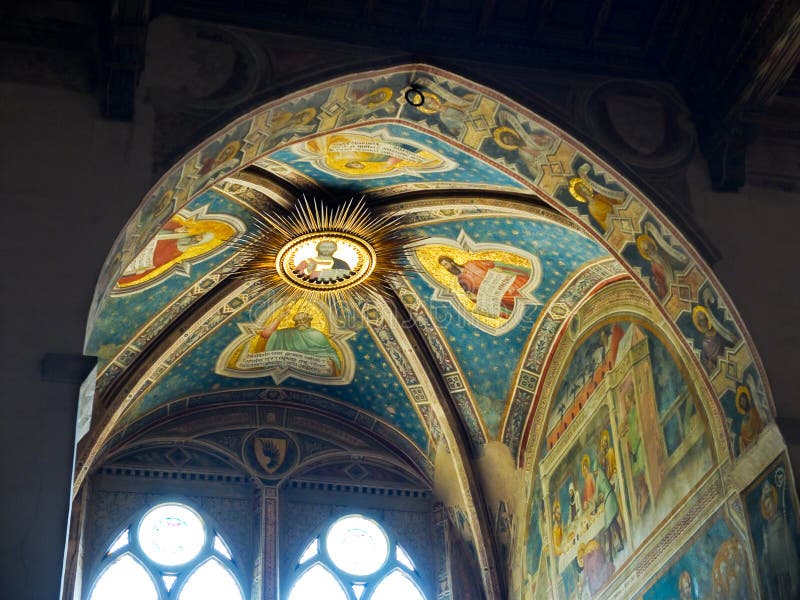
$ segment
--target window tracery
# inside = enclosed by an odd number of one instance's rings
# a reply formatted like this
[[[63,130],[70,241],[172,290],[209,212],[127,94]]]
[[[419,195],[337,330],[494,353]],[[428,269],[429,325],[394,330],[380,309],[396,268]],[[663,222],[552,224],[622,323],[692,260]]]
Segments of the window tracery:
[[[211,523],[196,510],[185,504],[177,502],[161,502],[150,507],[143,514],[133,520],[113,539],[99,565],[98,574],[89,590],[88,600],[245,600],[237,574],[237,569],[228,545]]]
[[[377,522],[359,514],[351,514],[339,518],[327,525],[323,532],[306,545],[297,562],[295,569],[297,576],[289,594],[289,600],[313,600],[324,597],[334,600],[427,600],[420,588],[419,575],[411,557],[396,540]]]

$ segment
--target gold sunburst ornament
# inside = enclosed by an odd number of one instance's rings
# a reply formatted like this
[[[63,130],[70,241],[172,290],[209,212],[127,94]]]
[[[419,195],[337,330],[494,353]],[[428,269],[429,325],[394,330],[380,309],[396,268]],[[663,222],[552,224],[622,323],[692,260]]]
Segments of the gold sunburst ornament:
[[[236,276],[256,282],[266,290],[273,290],[277,299],[323,301],[332,306],[340,306],[356,295],[365,294],[386,295],[390,291],[389,278],[410,269],[404,250],[418,238],[401,227],[402,218],[389,214],[372,215],[363,198],[357,201],[350,200],[333,209],[315,200],[308,201],[304,196],[291,211],[259,214],[251,230],[234,243],[243,255]]]

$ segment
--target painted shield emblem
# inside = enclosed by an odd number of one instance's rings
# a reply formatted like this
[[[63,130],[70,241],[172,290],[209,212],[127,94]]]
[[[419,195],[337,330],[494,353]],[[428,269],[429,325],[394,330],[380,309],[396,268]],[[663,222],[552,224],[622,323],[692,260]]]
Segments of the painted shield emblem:
[[[285,460],[287,448],[287,440],[285,439],[262,437],[256,437],[254,441],[254,448],[256,457],[259,464],[266,473],[273,474],[278,470]]]

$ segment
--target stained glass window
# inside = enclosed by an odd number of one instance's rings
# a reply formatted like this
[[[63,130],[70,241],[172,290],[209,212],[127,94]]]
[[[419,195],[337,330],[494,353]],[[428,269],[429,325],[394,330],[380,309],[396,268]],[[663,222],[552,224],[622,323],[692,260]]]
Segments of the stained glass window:
[[[409,570],[414,571],[416,570],[413,562],[403,548],[398,544],[396,548],[396,556],[398,561],[402,564],[406,566]]]
[[[371,520],[359,515],[351,515],[338,520],[330,528],[326,536],[326,544],[328,555],[337,567],[352,575],[362,576],[372,574],[382,566],[388,556],[389,550],[389,542],[381,527]]]
[[[138,530],[138,539],[140,547],[150,559],[162,565],[173,566],[184,564],[197,556],[204,544],[206,535],[204,526],[198,515],[187,507],[179,504],[162,504],[149,511],[141,521]]]
[[[245,600],[237,577],[237,571],[229,546],[219,532],[197,511],[182,503],[171,502],[155,505],[130,523],[108,546],[87,600]]]
[[[351,514],[335,520],[325,528],[305,547],[297,560],[295,569],[296,579],[289,592],[289,600],[347,600],[353,598],[357,600],[425,600],[418,574],[409,553],[380,525],[374,520],[359,514]]]

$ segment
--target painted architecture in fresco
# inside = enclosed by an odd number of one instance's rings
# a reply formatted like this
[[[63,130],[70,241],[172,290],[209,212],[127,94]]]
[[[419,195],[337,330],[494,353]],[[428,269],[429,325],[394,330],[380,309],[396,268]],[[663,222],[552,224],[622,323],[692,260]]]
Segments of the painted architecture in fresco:
[[[181,210],[171,217],[123,270],[112,293],[117,296],[134,294],[157,285],[173,274],[188,276],[192,265],[209,259],[226,249],[226,242],[245,232],[245,225],[241,220],[230,214],[208,213],[208,204],[193,210]]]
[[[675,358],[652,326],[639,320],[619,320],[609,321],[593,331],[575,349],[562,375],[547,419],[537,483],[542,488],[542,504],[533,506],[528,552],[543,544],[547,560],[536,565],[537,573],[531,580],[532,589],[546,588],[558,598],[580,598],[597,596],[658,524],[674,509],[712,466],[712,456],[696,393]],[[538,570],[546,563],[546,572]]]
[[[781,457],[745,490],[743,498],[754,546],[759,574],[762,597],[772,600],[795,598],[800,595],[800,522],[796,492],[791,480],[791,473],[786,457]]]
[[[542,271],[538,257],[504,244],[476,243],[462,230],[456,240],[443,238],[430,238],[426,244],[416,249],[413,258],[434,288],[433,301],[449,302],[458,312],[474,325],[491,333],[499,333],[512,328],[519,322],[526,304],[539,304],[533,294],[542,279]]]
[[[353,355],[346,341],[354,333],[340,328],[324,306],[301,300],[270,306],[261,313],[253,323],[239,323],[241,334],[227,346],[217,361],[216,372],[221,375],[240,378],[252,378],[271,376],[277,384],[289,377],[311,382],[345,385],[352,380],[355,368]]]

